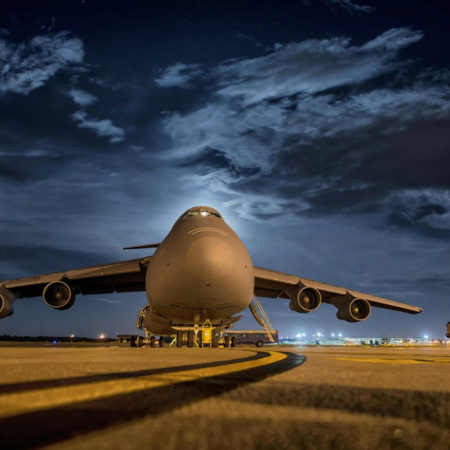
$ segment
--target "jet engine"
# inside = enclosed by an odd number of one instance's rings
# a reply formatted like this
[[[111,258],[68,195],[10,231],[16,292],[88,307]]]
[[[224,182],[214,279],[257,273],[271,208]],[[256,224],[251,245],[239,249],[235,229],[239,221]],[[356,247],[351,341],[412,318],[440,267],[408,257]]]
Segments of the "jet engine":
[[[16,297],[9,291],[4,287],[2,285],[0,288],[0,319],[9,316],[13,314],[14,310],[13,308],[13,304],[16,299]]]
[[[315,310],[320,306],[322,299],[320,292],[316,288],[308,287],[300,283],[297,286],[287,289],[286,292],[291,300],[290,305],[289,304],[290,309],[299,313],[307,313],[311,312]]]
[[[370,316],[371,312],[371,308],[370,304],[367,300],[347,295],[340,301],[333,302],[339,309],[336,315],[337,318],[351,323],[360,322],[366,320]]]
[[[69,285],[62,281],[55,281],[48,284],[45,288],[43,292],[43,298],[46,304],[52,308],[58,310],[66,310],[70,308],[74,305],[76,297],[73,291],[69,286]]]

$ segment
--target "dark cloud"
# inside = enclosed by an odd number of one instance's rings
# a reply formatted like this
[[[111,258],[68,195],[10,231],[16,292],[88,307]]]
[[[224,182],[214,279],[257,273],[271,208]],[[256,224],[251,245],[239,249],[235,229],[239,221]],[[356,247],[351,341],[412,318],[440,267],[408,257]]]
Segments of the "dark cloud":
[[[72,98],[75,103],[82,107],[84,107],[93,103],[97,101],[99,99],[98,98],[87,92],[83,91],[79,89],[70,89],[69,94]]]
[[[242,200],[241,213],[246,216],[271,217],[289,201],[298,203],[290,210],[301,216],[340,214],[383,213],[387,221],[399,199],[430,187],[449,190],[448,178],[442,169],[447,158],[447,132],[450,113],[448,100],[450,92],[446,83],[446,71],[428,69],[423,74],[410,70],[410,62],[402,62],[397,53],[423,38],[423,33],[404,28],[390,29],[361,46],[351,46],[348,38],[336,38],[319,41],[309,40],[276,47],[274,51],[258,58],[226,62],[210,69],[211,101],[205,106],[185,114],[171,114],[163,119],[165,130],[172,138],[172,145],[165,158],[187,158],[208,168],[208,174],[199,173],[199,183],[209,183],[211,189],[237,195],[234,205]],[[214,148],[221,156],[221,166],[213,167],[203,158],[208,148]],[[420,219],[432,228],[439,220],[433,214],[433,220]],[[258,210],[261,198],[265,197],[263,212]],[[385,75],[389,74],[390,82],[386,82]]]
[[[98,136],[103,137],[108,137],[111,143],[115,143],[120,142],[124,140],[125,132],[122,128],[113,125],[112,121],[108,119],[103,119],[101,120],[93,118],[89,118],[86,112],[82,110],[80,110],[71,115],[75,122],[76,120],[78,128],[83,128],[94,131]]]
[[[332,8],[335,6],[341,7],[351,14],[355,12],[358,13],[367,13],[374,12],[375,8],[365,5],[360,5],[350,0],[325,0],[325,2],[328,6]]]
[[[202,166],[206,166],[207,169],[213,169],[228,168],[230,167],[230,163],[226,156],[223,152],[214,149],[206,148],[198,155],[195,155],[180,162],[181,166],[191,167]]]
[[[204,72],[200,64],[186,64],[179,62],[161,71],[155,81],[160,87],[181,87],[187,89],[193,89],[197,83],[201,81]]]
[[[25,95],[42,86],[58,72],[68,67],[82,63],[84,56],[83,42],[79,39],[70,37],[68,32],[62,32],[52,35],[37,36],[25,43],[15,44],[4,39],[0,39],[0,63],[2,67],[0,78],[0,92],[12,92]]]
[[[360,5],[355,2],[351,0],[318,0],[324,2],[330,9],[334,11],[338,8],[345,9],[349,14],[358,13],[367,13],[374,12],[375,8],[365,5]],[[314,0],[303,0],[303,4],[307,6],[311,6],[314,2]]]
[[[352,325],[336,321],[334,307],[325,306],[309,316],[292,314],[284,300],[262,300],[270,318],[281,333],[331,331],[353,334],[421,334],[437,330],[448,308],[448,278],[444,268],[450,264],[448,159],[449,99],[449,67],[444,44],[448,21],[443,13],[426,16],[415,3],[408,8],[394,2],[314,1],[314,7],[305,8],[302,2],[260,3],[257,15],[253,5],[222,3],[213,9],[188,2],[180,13],[180,2],[134,7],[132,2],[120,8],[94,4],[72,5],[55,1],[51,9],[17,7],[13,11],[19,22],[12,25],[7,17],[0,24],[12,33],[0,35],[3,71],[0,100],[0,274],[6,279],[137,257],[147,252],[123,252],[121,247],[161,241],[182,212],[197,203],[215,206],[247,245],[254,264],[415,304],[426,310],[419,318],[377,310],[366,324]],[[4,332],[83,332],[91,336],[101,331],[113,335],[134,323],[139,309],[146,303],[144,294],[80,297],[75,308],[65,314],[55,313],[38,300],[17,302],[16,315],[0,323]],[[246,312],[240,328],[254,328],[254,321]],[[54,25],[73,33],[55,33]]]
[[[239,31],[238,32],[237,30],[236,35],[238,38],[246,40],[250,42],[257,47],[263,48],[263,44],[255,38]]]

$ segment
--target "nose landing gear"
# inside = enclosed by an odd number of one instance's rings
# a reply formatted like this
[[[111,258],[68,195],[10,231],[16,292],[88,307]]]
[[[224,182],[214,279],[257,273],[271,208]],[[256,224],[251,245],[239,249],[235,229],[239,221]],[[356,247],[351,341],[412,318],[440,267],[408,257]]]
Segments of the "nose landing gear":
[[[156,347],[156,343],[158,342],[160,348],[164,346],[164,339],[162,336],[157,340],[155,336],[150,336],[150,335],[146,330],[146,337],[130,335],[130,347],[143,347],[147,345],[151,347]]]
[[[194,345],[201,348],[205,347],[214,348],[222,347],[223,348],[236,347],[236,337],[228,335],[220,330],[220,333],[216,331],[210,321],[206,320],[202,326],[197,325],[191,326],[186,325],[177,329],[177,336],[174,340],[171,345],[175,344],[175,340],[178,348],[179,348],[186,344],[191,349]]]

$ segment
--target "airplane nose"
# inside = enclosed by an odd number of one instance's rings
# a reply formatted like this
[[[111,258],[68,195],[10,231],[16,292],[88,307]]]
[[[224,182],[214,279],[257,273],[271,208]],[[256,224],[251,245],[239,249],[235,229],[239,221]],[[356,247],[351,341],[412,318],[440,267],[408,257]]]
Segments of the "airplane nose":
[[[190,272],[207,283],[214,280],[221,278],[228,274],[232,269],[234,261],[233,253],[229,245],[222,238],[206,236],[197,239],[190,245],[187,254],[187,265]]]

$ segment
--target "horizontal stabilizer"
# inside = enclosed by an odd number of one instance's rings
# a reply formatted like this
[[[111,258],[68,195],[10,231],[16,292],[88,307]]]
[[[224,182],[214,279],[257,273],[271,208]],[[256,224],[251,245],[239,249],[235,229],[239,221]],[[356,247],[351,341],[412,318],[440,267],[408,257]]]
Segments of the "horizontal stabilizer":
[[[148,244],[139,246],[125,247],[124,250],[133,249],[141,249],[152,248],[156,248],[161,244],[159,243],[155,243],[153,244]]]

